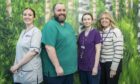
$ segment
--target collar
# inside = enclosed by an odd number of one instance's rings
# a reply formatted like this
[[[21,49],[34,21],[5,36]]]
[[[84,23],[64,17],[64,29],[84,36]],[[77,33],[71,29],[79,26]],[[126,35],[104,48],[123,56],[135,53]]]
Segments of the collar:
[[[112,27],[108,27],[104,29],[103,28],[103,32],[105,32],[105,33],[109,31],[111,28]]]

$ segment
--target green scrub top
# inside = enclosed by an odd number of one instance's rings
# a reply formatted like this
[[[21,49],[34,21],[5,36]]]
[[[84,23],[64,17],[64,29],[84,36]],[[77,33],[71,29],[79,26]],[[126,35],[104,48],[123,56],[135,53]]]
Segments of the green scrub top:
[[[72,26],[70,24],[66,23],[65,22],[63,26],[58,23],[55,19],[53,19],[49,21],[44,27],[42,31],[42,49],[41,54],[43,69],[43,74],[46,76],[53,77],[57,76],[56,71],[55,73],[55,69],[49,58],[45,48],[45,45],[49,45],[54,47],[56,51],[56,54],[60,64],[64,71],[64,75],[66,75],[74,73],[76,70],[77,72],[77,50],[76,39],[75,32],[73,30]]]

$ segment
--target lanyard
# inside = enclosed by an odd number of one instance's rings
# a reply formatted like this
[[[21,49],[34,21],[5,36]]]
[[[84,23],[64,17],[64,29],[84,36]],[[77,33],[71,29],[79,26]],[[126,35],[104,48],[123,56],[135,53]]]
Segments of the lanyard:
[[[105,33],[102,33],[102,37],[103,41],[104,42],[108,36],[111,30],[112,29],[110,29],[106,36],[106,38],[105,36],[103,40],[103,34]]]
[[[92,30],[92,29],[91,27],[90,32],[89,30],[87,37],[85,34],[86,32],[84,30],[84,34],[82,40],[82,45],[80,47],[82,50],[80,54],[80,58],[83,58],[84,53],[86,48],[85,43],[85,42],[88,38],[89,35]]]

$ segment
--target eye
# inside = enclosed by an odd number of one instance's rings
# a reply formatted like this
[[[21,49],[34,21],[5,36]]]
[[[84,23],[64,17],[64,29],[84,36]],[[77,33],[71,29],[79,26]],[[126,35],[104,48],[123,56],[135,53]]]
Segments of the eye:
[[[102,17],[101,20],[104,19],[110,19],[107,17]]]
[[[91,20],[91,18],[88,18],[88,20]]]
[[[23,16],[26,16],[28,14],[24,13],[23,12]]]
[[[34,16],[32,14],[28,14],[30,16]]]
[[[56,10],[59,12],[62,10],[60,9]]]
[[[63,9],[64,12],[67,10]]]

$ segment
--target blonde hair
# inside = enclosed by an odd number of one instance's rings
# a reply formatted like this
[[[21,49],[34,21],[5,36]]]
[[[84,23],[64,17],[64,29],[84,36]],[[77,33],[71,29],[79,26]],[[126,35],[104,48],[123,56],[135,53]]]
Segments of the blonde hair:
[[[102,13],[101,12],[98,22],[98,27],[101,31],[103,28],[103,26],[101,24],[101,20],[103,15],[107,15],[105,16],[110,20],[110,24],[111,28],[115,28],[116,26],[115,21],[112,15],[107,11],[106,11]]]

